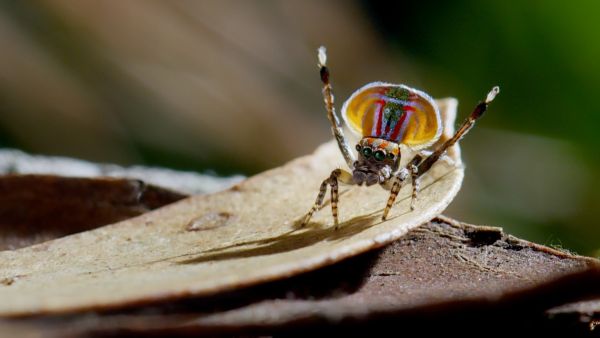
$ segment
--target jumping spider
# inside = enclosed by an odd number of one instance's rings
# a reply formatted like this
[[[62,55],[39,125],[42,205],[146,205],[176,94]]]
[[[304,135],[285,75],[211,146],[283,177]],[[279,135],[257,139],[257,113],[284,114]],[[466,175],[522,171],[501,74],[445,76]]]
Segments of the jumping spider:
[[[326,64],[326,51],[324,47],[319,47],[318,52],[320,75],[323,85],[322,90],[328,117],[332,125],[332,131],[341,152],[351,172],[340,169],[333,170],[329,177],[322,182],[318,196],[313,206],[303,219],[302,227],[309,222],[313,214],[322,205],[328,184],[331,188],[331,206],[336,230],[338,225],[338,182],[350,185],[370,185],[378,184],[391,192],[382,216],[385,221],[403,183],[410,175],[412,184],[411,212],[414,208],[419,188],[418,178],[426,172],[445,154],[446,150],[462,138],[474,125],[477,119],[481,117],[490,103],[499,92],[499,87],[495,87],[487,94],[486,99],[478,104],[452,137],[430,152],[423,151],[438,140],[442,132],[442,123],[438,107],[435,102],[428,94],[401,84],[394,84],[379,82],[370,83],[354,92],[342,107],[342,116],[347,126],[362,137],[356,146],[358,157],[353,153],[346,140],[334,107],[334,99],[329,78],[330,74]],[[415,151],[419,151],[406,166],[400,168],[401,150],[400,145],[404,145]]]

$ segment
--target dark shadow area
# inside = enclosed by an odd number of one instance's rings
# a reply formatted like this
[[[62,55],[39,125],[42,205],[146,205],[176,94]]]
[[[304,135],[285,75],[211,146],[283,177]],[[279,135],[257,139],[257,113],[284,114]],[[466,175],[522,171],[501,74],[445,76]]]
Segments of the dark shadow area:
[[[294,250],[309,246],[322,241],[335,241],[347,238],[380,223],[380,216],[378,211],[367,215],[355,217],[339,224],[338,230],[332,225],[311,222],[304,228],[299,228],[301,220],[296,221],[293,229],[281,235],[264,239],[244,242],[208,250],[198,253],[199,257],[183,260],[176,263],[179,264],[196,264],[206,262],[275,254]],[[245,248],[249,246],[253,247]]]

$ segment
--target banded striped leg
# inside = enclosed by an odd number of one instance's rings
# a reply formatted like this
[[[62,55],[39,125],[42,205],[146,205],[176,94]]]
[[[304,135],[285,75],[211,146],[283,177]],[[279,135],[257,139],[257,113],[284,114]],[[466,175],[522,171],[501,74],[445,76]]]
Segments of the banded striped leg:
[[[333,178],[330,183],[331,187],[331,203],[332,215],[334,219],[334,229],[337,230],[339,225],[338,210],[339,194],[338,190],[339,186],[338,185],[338,181],[337,176],[334,180]]]
[[[318,65],[320,69],[320,75],[323,86],[322,91],[328,118],[332,125],[332,132],[338,144],[338,146],[349,168],[353,168],[354,163],[356,159],[351,149],[346,140],[339,120],[335,112],[334,102],[334,98],[331,85],[329,79],[330,75],[328,67],[326,66],[327,56],[325,47],[321,46],[318,50]]]
[[[487,94],[486,99],[478,104],[473,111],[462,124],[456,132],[453,137],[449,139],[438,148],[429,156],[418,165],[418,176],[422,175],[429,170],[436,161],[438,161],[441,156],[443,156],[447,149],[454,145],[457,142],[472,128],[477,120],[484,114],[487,109],[489,104],[494,100],[495,96],[499,93],[500,89],[496,86]]]
[[[337,169],[332,172],[330,176],[322,182],[318,196],[313,206],[305,216],[301,226],[304,227],[310,220],[313,214],[320,208],[323,203],[327,188],[327,184],[331,186],[331,200],[332,214],[334,219],[335,229],[337,229],[339,224],[338,215],[338,206],[339,196],[338,187],[339,189],[338,181],[347,184],[353,184],[351,173],[340,169]]]
[[[403,168],[398,171],[394,178],[394,182],[390,190],[390,195],[388,199],[387,203],[382,216],[382,220],[385,221],[389,213],[400,190],[402,184],[408,176],[409,172],[408,172],[407,168]]]
[[[389,213],[401,188],[402,184],[408,176],[410,174],[412,178],[412,185],[413,189],[412,191],[411,210],[414,210],[414,205],[417,195],[419,186],[418,183],[418,165],[422,159],[422,155],[418,154],[407,164],[407,166],[398,171],[394,178],[394,182],[391,189],[390,196],[388,200],[382,216],[382,220],[386,220]]]
[[[420,155],[416,155],[414,159],[411,162],[411,163],[408,168],[411,174],[412,190],[410,209],[412,211],[416,210],[415,209],[415,205],[420,186],[419,183],[418,168],[417,164],[421,162],[422,159]]]

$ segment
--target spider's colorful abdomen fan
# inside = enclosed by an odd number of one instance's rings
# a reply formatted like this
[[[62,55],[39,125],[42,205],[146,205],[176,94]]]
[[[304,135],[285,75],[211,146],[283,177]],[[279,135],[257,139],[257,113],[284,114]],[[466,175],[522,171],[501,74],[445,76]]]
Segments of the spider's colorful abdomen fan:
[[[374,82],[367,85],[355,91],[342,107],[342,116],[351,130],[365,137],[372,137],[385,139],[394,142],[404,144],[416,149],[424,148],[434,143],[441,135],[441,124],[439,110],[432,98],[424,92],[402,85]]]

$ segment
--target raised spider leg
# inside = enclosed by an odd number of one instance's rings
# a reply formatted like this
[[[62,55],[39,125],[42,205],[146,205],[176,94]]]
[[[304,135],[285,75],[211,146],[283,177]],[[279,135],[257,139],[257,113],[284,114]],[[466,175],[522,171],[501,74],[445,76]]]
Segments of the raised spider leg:
[[[353,168],[354,163],[356,159],[351,149],[346,140],[339,120],[335,112],[334,101],[334,97],[332,91],[332,87],[329,80],[330,75],[328,67],[326,66],[327,56],[325,47],[321,46],[318,50],[318,65],[320,69],[320,75],[323,86],[322,91],[328,118],[332,125],[332,132],[338,144],[338,146],[349,168]]]
[[[322,205],[326,193],[327,185],[331,185],[331,200],[332,214],[334,219],[335,229],[337,229],[339,224],[338,215],[338,203],[339,199],[338,186],[338,181],[347,184],[353,184],[352,174],[341,169],[337,169],[332,172],[330,176],[322,182],[318,196],[313,206],[305,216],[301,226],[304,227],[310,220],[312,216]]]
[[[411,210],[414,210],[416,200],[419,188],[419,177],[429,170],[432,166],[446,151],[449,148],[462,138],[474,125],[477,119],[481,117],[487,109],[488,106],[499,92],[499,87],[496,86],[487,94],[486,99],[478,104],[470,115],[463,123],[454,135],[440,146],[432,153],[423,160],[424,154],[417,154],[405,168],[400,169],[395,176],[390,195],[382,216],[382,220],[386,220],[403,182],[410,173],[413,187],[411,198]]]
[[[429,156],[422,161],[418,166],[418,176],[422,175],[430,169],[433,165],[436,162],[443,156],[447,149],[454,145],[457,142],[472,128],[477,120],[484,114],[488,107],[489,103],[491,103],[500,90],[498,86],[494,86],[487,95],[485,100],[479,103],[472,112],[465,120],[456,132],[453,137],[452,137],[442,144]]]

